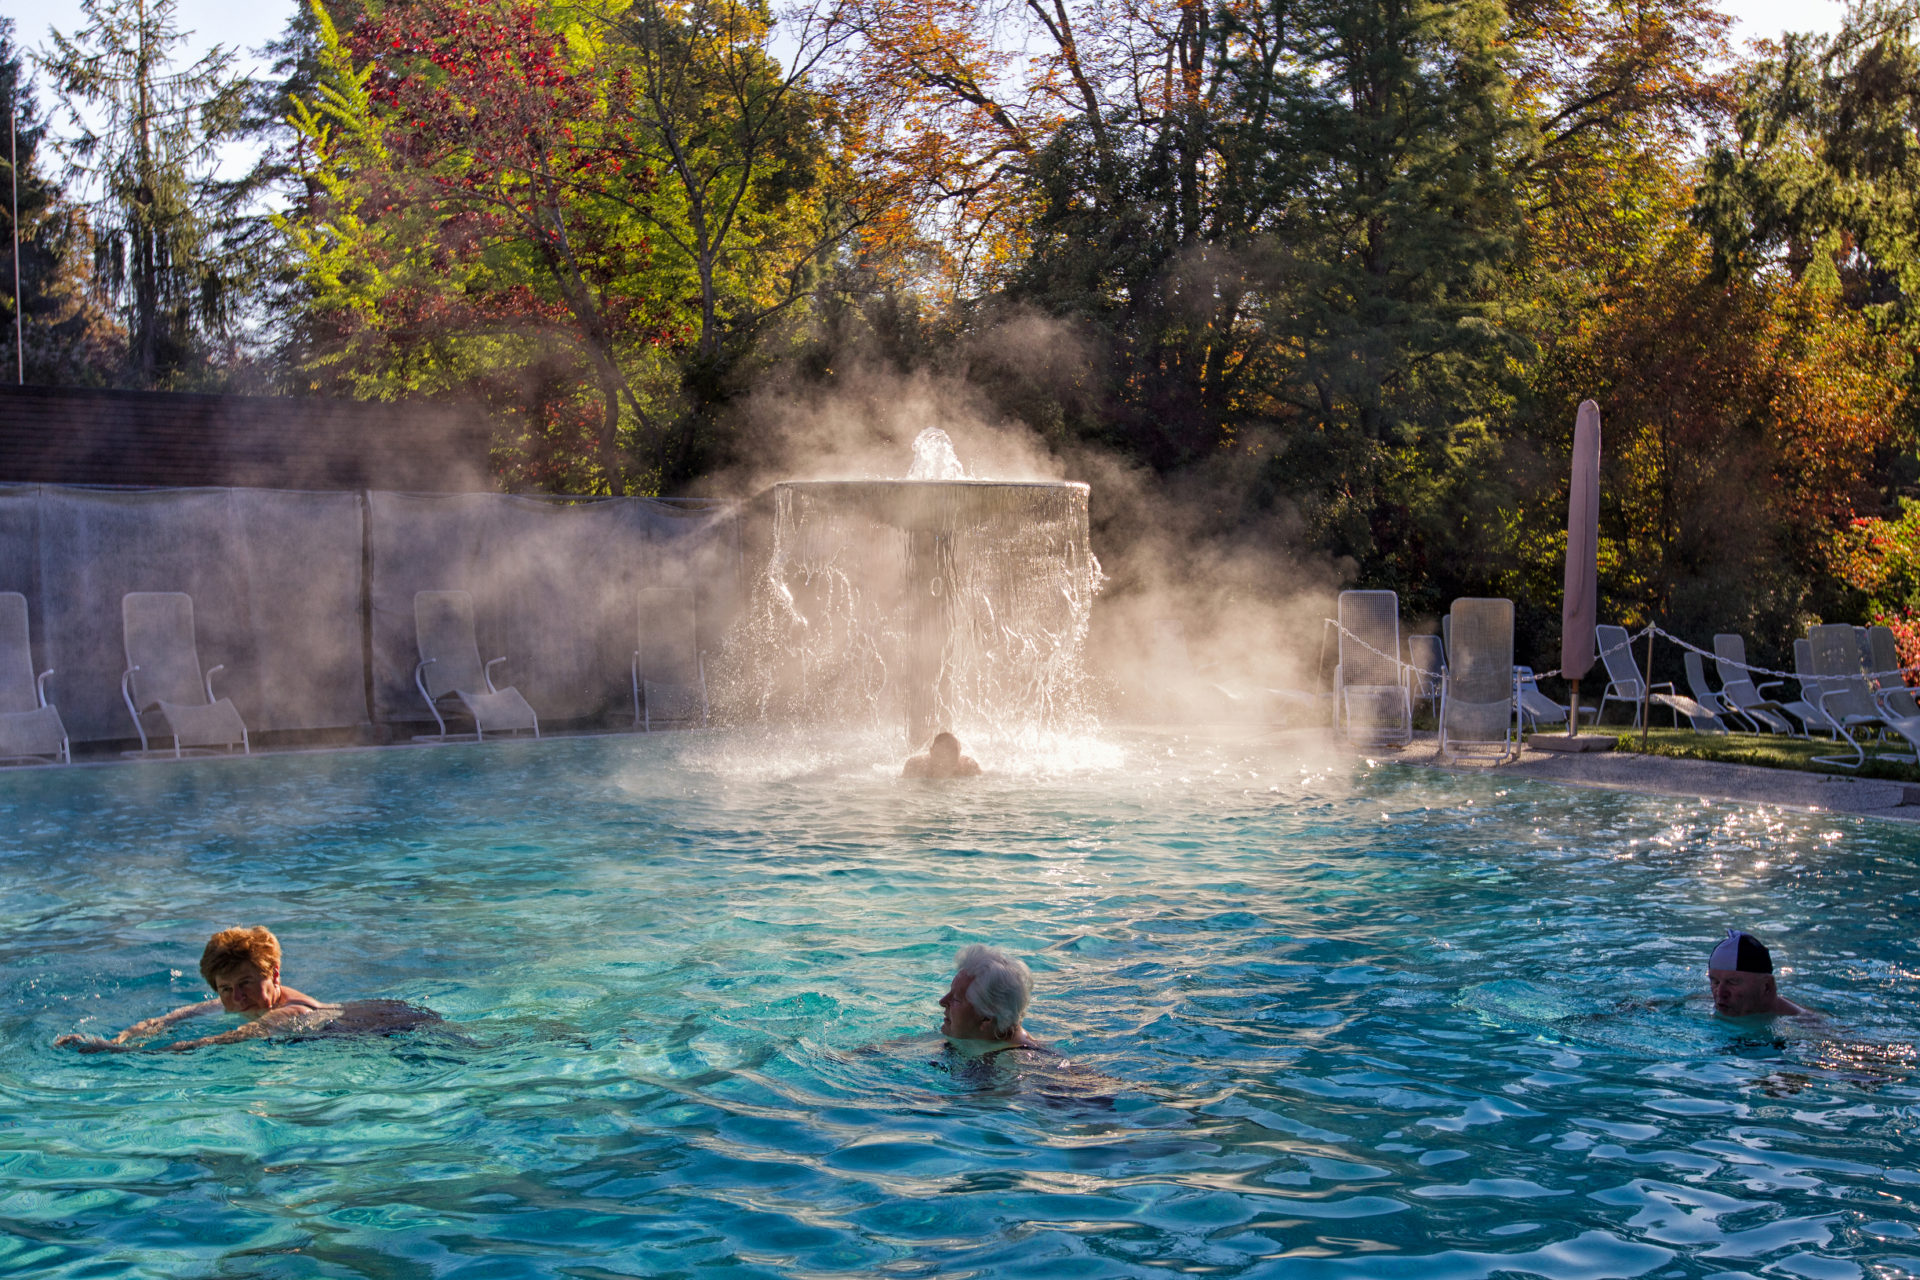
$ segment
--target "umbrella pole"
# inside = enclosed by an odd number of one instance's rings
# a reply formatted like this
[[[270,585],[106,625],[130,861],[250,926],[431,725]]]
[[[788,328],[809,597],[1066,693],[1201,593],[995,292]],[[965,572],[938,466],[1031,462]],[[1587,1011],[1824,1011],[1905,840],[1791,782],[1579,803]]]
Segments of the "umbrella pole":
[[[1571,690],[1568,723],[1568,737],[1577,736],[1577,732],[1579,708],[1579,681],[1576,677],[1570,682]]]

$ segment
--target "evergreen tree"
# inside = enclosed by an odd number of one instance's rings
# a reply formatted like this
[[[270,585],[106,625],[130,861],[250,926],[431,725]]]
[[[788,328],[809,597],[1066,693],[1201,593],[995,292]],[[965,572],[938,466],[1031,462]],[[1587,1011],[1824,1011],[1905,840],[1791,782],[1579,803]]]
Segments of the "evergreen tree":
[[[85,225],[63,201],[59,184],[43,174],[41,160],[47,132],[14,41],[12,19],[0,19],[0,98],[6,105],[8,136],[0,162],[13,165],[12,180],[0,189],[0,254],[4,254],[4,274],[0,276],[0,315],[4,315],[4,332],[0,332],[0,383],[22,378],[29,384],[98,383],[107,378],[112,330],[86,294],[84,275]],[[15,304],[16,265],[20,311],[16,324]],[[13,223],[16,196],[19,220],[17,240]]]
[[[186,39],[175,22],[175,0],[81,0],[86,24],[71,36],[52,31],[54,53],[43,61],[60,94],[72,135],[61,142],[71,178],[85,185],[94,241],[94,285],[120,316],[127,330],[124,379],[139,387],[189,385],[239,337],[252,265],[246,247],[254,222],[244,215],[251,185],[220,180],[216,174],[219,149],[241,126],[247,83],[232,73],[233,52],[217,46],[191,65],[176,69],[172,51]]]

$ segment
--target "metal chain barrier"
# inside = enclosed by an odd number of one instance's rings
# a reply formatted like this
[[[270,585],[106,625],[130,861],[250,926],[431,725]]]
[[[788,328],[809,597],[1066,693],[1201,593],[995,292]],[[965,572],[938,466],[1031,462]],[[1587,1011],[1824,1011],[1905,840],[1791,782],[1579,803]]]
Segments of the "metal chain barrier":
[[[1330,626],[1365,650],[1394,664],[1397,668],[1423,674],[1422,669],[1407,661],[1379,649],[1335,619],[1327,618],[1323,620],[1323,628]],[[1625,642],[1597,651],[1600,657],[1625,649],[1630,649],[1633,644],[1643,639],[1651,632],[1663,636],[1668,634],[1650,623],[1640,631],[1629,635]],[[1563,673],[1560,668],[1534,674],[1533,679],[1538,680],[1558,677]]]
[[[1756,674],[1799,680],[1800,673],[1766,668],[1721,658],[1716,654],[1689,642],[1650,623],[1648,630],[1682,648],[1712,659],[1716,662]],[[1861,673],[1863,677],[1871,681],[1884,684],[1889,679],[1898,678],[1904,685],[1906,676],[1913,672],[1920,672],[1920,666],[1906,666],[1884,671],[1869,671]]]
[[[1786,671],[1728,659],[1650,623],[1637,632],[1630,633],[1624,642],[1597,650],[1596,656],[1603,660],[1607,655],[1631,648],[1650,634],[1666,640],[1683,649],[1713,660],[1716,664],[1738,669],[1750,674],[1797,680],[1802,677],[1798,671]],[[1395,655],[1386,653],[1335,619],[1326,618],[1322,624],[1332,627],[1361,648],[1394,664],[1397,669],[1424,674],[1423,669]],[[1885,685],[1889,680],[1897,680],[1905,687],[1909,674],[1920,673],[1920,663],[1882,671],[1868,671],[1860,674],[1875,684]],[[1562,670],[1557,668],[1549,671],[1535,673],[1533,679],[1540,680],[1561,676]]]

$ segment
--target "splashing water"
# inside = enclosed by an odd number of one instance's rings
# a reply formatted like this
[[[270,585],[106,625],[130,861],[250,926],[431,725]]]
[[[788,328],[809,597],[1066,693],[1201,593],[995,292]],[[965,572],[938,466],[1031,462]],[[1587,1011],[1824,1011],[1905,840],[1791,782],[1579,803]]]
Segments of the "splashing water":
[[[1090,548],[1087,485],[967,480],[945,432],[929,428],[916,441],[912,478],[906,480],[790,482],[775,486],[772,549],[746,625],[736,633],[721,671],[717,704],[723,722],[777,725],[805,733],[854,731],[894,737],[904,723],[908,743],[919,745],[936,729],[1036,749],[1041,739],[1092,732],[1083,655],[1092,604],[1103,577]],[[921,478],[937,470],[950,478]]]
[[[966,471],[959,459],[949,436],[940,428],[930,427],[923,430],[913,441],[913,461],[905,477],[910,480],[963,480],[968,478]]]

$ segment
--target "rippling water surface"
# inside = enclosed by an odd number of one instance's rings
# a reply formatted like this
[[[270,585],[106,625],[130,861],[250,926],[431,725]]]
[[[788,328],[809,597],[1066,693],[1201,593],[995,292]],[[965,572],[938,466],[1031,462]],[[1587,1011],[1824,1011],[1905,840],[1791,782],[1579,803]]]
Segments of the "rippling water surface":
[[[1861,820],[1299,759],[1275,744],[1129,739],[965,784],[901,783],[856,752],[813,758],[680,734],[0,774],[0,1273],[57,1276],[411,1276],[1134,1275],[1493,1277],[1920,1276],[1920,1087],[1913,1047],[1920,982],[1920,829]],[[283,939],[286,981],[321,998],[399,997],[434,1007],[448,1027],[383,1039],[240,1044],[187,1054],[79,1055],[50,1045],[65,1030],[106,1032],[202,995],[195,965],[206,935],[236,923],[269,923]],[[957,944],[993,940],[1029,958],[1039,987],[1028,1027],[1073,1064],[952,1064],[931,1035]],[[1830,1013],[1825,1024],[1731,1022],[1679,999],[1703,987],[1705,951],[1730,923],[1772,942],[1787,994]]]

